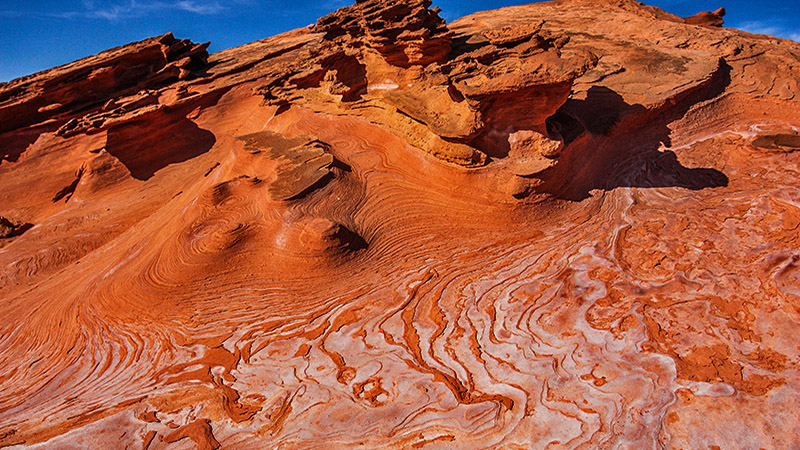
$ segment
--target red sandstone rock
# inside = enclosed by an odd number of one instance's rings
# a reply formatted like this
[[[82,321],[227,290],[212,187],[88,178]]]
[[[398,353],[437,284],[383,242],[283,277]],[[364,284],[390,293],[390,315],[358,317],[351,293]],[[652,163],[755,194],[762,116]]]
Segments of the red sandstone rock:
[[[170,33],[106,51],[98,55],[0,85],[0,133],[32,125],[66,118],[78,111],[109,102],[103,109],[108,111],[114,103],[124,99],[127,94],[139,92],[148,88],[162,86],[176,80],[190,78],[196,71],[204,68],[208,55],[206,49],[209,43],[198,45],[186,40],[177,40]],[[134,109],[142,104],[127,104],[127,109]]]
[[[684,19],[632,0],[560,0],[479,13],[445,24],[427,0],[360,1],[319,20],[316,25],[208,56],[206,47],[165,35],[125,46],[0,86],[0,447],[91,448],[569,448],[792,448],[798,446],[796,402],[800,401],[800,350],[794,337],[800,318],[800,187],[800,44],[721,27],[723,10]]]
[[[705,11],[684,19],[686,23],[691,24],[709,26],[720,27],[724,24],[723,17],[725,16],[726,12],[724,8],[720,8],[713,12],[709,12]]]

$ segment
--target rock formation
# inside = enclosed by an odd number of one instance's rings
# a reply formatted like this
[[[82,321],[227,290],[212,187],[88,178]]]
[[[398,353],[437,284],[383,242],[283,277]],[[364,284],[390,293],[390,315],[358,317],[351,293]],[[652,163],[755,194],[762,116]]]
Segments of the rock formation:
[[[315,25],[210,55],[206,47],[165,34],[0,85],[0,447],[17,448],[778,448],[797,448],[800,349],[794,334],[800,320],[800,85],[800,43],[721,27],[724,10],[682,18],[632,0],[561,0],[480,12],[446,24],[427,0],[363,0],[320,19]]]

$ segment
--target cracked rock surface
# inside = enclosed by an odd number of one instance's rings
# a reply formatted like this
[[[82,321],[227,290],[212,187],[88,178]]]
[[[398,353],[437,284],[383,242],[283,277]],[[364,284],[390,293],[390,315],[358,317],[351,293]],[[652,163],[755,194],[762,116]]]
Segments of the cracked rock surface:
[[[536,448],[798,448],[800,392],[800,181],[800,43],[723,27],[724,9],[682,18],[633,0],[561,0],[480,12],[446,24],[429,0],[363,0],[320,19],[317,24],[217,53],[168,33],[0,85],[0,448],[332,448],[528,449]]]

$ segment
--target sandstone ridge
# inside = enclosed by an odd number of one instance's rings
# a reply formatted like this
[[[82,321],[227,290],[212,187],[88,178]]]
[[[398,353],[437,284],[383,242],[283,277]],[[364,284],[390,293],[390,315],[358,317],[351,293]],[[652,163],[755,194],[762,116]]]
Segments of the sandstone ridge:
[[[800,43],[723,27],[724,9],[682,18],[634,0],[560,0],[479,12],[446,24],[429,0],[360,0],[303,28],[217,53],[171,33],[137,42],[0,85],[0,448],[464,448],[796,448],[800,414],[785,405],[800,403],[800,352],[795,337],[800,320]]]

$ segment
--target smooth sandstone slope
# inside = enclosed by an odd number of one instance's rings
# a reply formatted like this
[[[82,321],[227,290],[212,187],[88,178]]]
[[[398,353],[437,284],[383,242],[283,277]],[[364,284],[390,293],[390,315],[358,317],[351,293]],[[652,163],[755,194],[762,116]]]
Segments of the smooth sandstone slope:
[[[445,25],[427,0],[366,0],[321,19],[316,25],[208,56],[203,46],[165,34],[0,86],[0,448],[66,448],[793,448],[800,445],[799,403],[800,227],[800,43],[720,27],[724,10],[683,19],[630,0],[562,0],[478,13]]]

